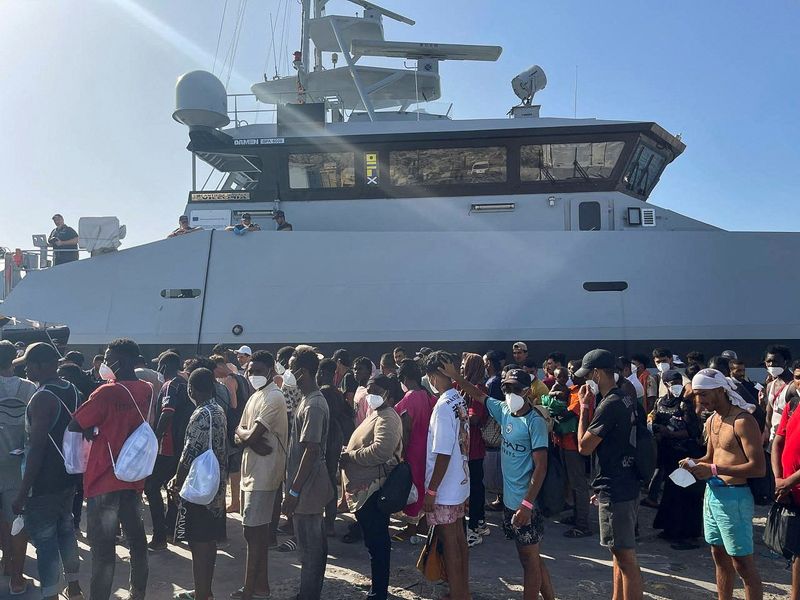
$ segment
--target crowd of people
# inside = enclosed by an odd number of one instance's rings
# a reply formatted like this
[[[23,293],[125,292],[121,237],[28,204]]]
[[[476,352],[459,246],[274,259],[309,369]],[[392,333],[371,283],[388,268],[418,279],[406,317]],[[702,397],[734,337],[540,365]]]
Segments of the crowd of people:
[[[269,549],[297,553],[301,567],[298,599],[322,598],[328,550],[338,512],[350,512],[355,518],[342,539],[349,543],[362,541],[370,556],[370,600],[388,598],[392,543],[411,543],[441,559],[451,600],[470,599],[469,554],[490,532],[486,511],[497,512],[505,536],[514,542],[522,568],[525,599],[554,598],[554,586],[541,555],[545,518],[566,525],[563,535],[570,540],[597,536],[613,557],[614,599],[642,598],[643,586],[636,553],[639,509],[656,509],[654,526],[675,551],[697,549],[703,536],[714,558],[719,599],[730,600],[738,573],[749,599],[762,598],[762,584],[753,555],[753,505],[777,502],[800,505],[800,437],[794,412],[799,402],[800,364],[783,345],[768,346],[763,359],[768,375],[763,383],[749,381],[744,364],[731,349],[707,360],[699,351],[687,354],[685,364],[666,347],[624,358],[598,348],[573,361],[556,351],[539,364],[523,341],[512,344],[510,357],[502,350],[457,355],[424,347],[412,354],[400,346],[375,362],[340,349],[327,359],[312,345],[286,346],[276,352],[216,346],[209,356],[183,356],[175,349],[164,350],[149,365],[134,340],[117,339],[85,366],[83,354],[39,342],[22,348],[0,341],[0,541],[11,594],[22,594],[31,582],[23,575],[27,543],[34,545],[43,598],[57,598],[66,580],[66,597],[80,600],[87,577],[91,600],[111,597],[117,545],[123,538],[130,550],[130,598],[146,598],[149,553],[169,551],[170,545],[187,543],[192,555],[194,591],[180,593],[182,599],[211,599],[217,547],[227,543],[226,513],[240,513],[246,547],[240,589],[231,596],[248,600],[270,597]],[[158,448],[145,477],[131,481],[123,474],[126,448],[150,435]],[[211,494],[200,503],[189,500],[195,464],[214,464]],[[84,503],[87,540],[93,556],[90,576],[79,573],[78,546]],[[411,490],[400,511],[389,509],[389,499],[406,473]],[[84,465],[76,472],[70,455],[78,438],[85,446]],[[791,598],[800,598],[800,563],[793,561]],[[152,519],[149,542],[141,512],[143,494]],[[597,506],[599,532],[592,531],[591,506]],[[393,535],[390,520],[406,523]],[[144,441],[136,456],[148,455]]]

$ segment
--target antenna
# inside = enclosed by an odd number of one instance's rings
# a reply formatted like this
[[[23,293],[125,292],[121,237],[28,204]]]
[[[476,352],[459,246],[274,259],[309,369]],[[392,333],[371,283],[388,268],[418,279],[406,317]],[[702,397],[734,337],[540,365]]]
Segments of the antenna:
[[[574,118],[577,118],[577,112],[578,90],[578,64],[575,67],[575,74],[574,97]]]

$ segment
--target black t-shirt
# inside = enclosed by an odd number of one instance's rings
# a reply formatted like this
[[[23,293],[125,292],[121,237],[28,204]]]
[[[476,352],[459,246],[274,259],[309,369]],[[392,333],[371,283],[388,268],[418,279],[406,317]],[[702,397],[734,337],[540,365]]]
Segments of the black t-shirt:
[[[173,412],[170,428],[165,434],[165,438],[162,442],[162,454],[179,456],[183,448],[185,435],[188,424],[195,407],[189,398],[186,379],[179,375],[165,383],[160,392],[158,400],[159,414]]]
[[[633,427],[637,414],[639,418],[639,426],[646,427],[643,411],[634,411],[637,399],[626,395],[618,388],[613,388],[598,404],[588,431],[602,439],[596,450],[596,476],[592,484],[600,502],[621,502],[637,499],[639,494],[639,482],[634,466],[635,431]]]
[[[54,257],[54,264],[56,265],[78,260],[78,247],[77,243],[57,246],[53,245],[55,240],[64,241],[73,239],[78,237],[77,231],[68,226],[64,225],[54,229],[50,234],[47,242],[55,248]]]

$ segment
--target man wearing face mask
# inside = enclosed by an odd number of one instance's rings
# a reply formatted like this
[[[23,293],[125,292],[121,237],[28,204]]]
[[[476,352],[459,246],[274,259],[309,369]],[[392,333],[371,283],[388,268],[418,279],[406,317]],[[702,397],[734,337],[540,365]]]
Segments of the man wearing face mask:
[[[786,405],[786,396],[792,379],[792,375],[788,368],[792,358],[789,348],[783,345],[771,345],[766,350],[764,363],[770,378],[765,390],[766,408],[766,421],[767,425],[764,432],[764,440],[767,452],[771,452],[771,445],[773,441],[784,410]]]
[[[246,403],[234,440],[238,447],[242,447],[240,509],[247,548],[245,581],[239,596],[245,600],[260,597],[268,597],[270,593],[268,578],[268,542],[270,525],[273,519],[273,509],[276,496],[284,480],[288,439],[288,418],[284,395],[273,380],[275,373],[275,360],[268,351],[256,351],[252,356],[247,373],[250,386],[255,390]]]
[[[588,456],[596,451],[596,474],[593,484],[599,509],[600,543],[612,552],[614,567],[614,598],[641,599],[643,595],[641,574],[636,553],[636,538],[635,534],[640,484],[636,473],[631,442],[634,424],[640,427],[646,427],[643,411],[637,409],[637,399],[625,395],[616,384],[614,377],[615,359],[607,350],[597,349],[589,352],[583,357],[581,368],[576,372],[577,377],[586,377],[586,383],[579,391],[581,410],[578,428],[578,448],[581,455]],[[596,398],[602,398],[590,422],[589,413]]]
[[[149,551],[156,552],[167,550],[167,539],[172,537],[177,517],[177,505],[167,496],[166,514],[162,491],[176,474],[179,456],[183,447],[185,432],[194,407],[188,395],[186,379],[179,373],[181,366],[180,356],[171,352],[166,352],[159,356],[157,372],[164,381],[154,407],[157,423],[155,429],[156,436],[159,440],[159,451],[153,472],[146,480],[144,491],[147,499],[153,526],[152,538],[148,545]]]
[[[500,424],[503,439],[502,456],[504,516],[503,527],[506,535],[514,539],[524,574],[524,598],[537,598],[540,592],[545,599],[553,598],[552,586],[549,575],[539,552],[544,530],[544,517],[535,503],[544,481],[547,470],[548,446],[548,434],[545,420],[538,411],[533,408],[527,397],[530,393],[530,376],[521,369],[511,369],[504,376],[501,383],[505,401],[489,397],[482,391],[456,372],[452,365],[445,365],[444,373],[453,378],[470,397],[484,403],[489,414]]]
[[[680,370],[679,366],[684,366],[675,364],[675,356],[669,348],[657,348],[652,351],[653,360],[658,371],[658,397],[662,397],[668,394],[668,388],[661,379],[660,375],[670,370]],[[683,384],[686,385],[692,382],[681,372]]]

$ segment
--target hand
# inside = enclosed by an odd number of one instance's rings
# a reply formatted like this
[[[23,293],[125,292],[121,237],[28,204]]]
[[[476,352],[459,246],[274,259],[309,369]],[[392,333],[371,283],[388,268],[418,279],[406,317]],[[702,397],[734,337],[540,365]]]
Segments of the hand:
[[[425,513],[433,513],[435,504],[436,497],[429,494],[428,495],[426,490],[423,505],[423,509]]]
[[[589,384],[583,384],[579,389],[578,393],[579,399],[581,406],[586,405],[593,406],[595,399],[594,395],[588,385]]]
[[[167,487],[168,492],[175,495],[179,494],[180,489],[177,481],[177,477],[175,476],[168,482]]]
[[[776,495],[788,494],[791,488],[787,486],[787,479],[775,477],[775,491]]]
[[[687,470],[689,470],[688,461],[692,460],[691,458],[687,457],[683,459],[678,461],[678,466]]]
[[[57,239],[55,239],[54,242],[54,246],[61,246],[62,244],[61,240]]]
[[[455,365],[451,362],[444,362],[442,367],[439,369],[441,373],[445,375],[451,379],[458,379],[460,375],[458,370]]]
[[[259,439],[250,444],[249,447],[251,449],[260,456],[264,456],[268,455],[272,452],[272,448],[267,442],[262,439]]]
[[[18,515],[23,514],[25,504],[27,500],[27,496],[19,493],[12,503],[12,511],[14,515]]]
[[[590,498],[589,502],[591,506],[592,505],[596,505],[598,502],[598,498],[597,494],[593,494]]]
[[[234,442],[236,446],[241,446],[242,444],[242,440],[238,434],[239,433],[235,433],[234,436]]]
[[[273,381],[279,389],[283,387],[283,377],[279,375],[275,375],[273,378]]]
[[[711,466],[707,463],[699,463],[694,467],[687,468],[697,479],[705,480],[711,478],[713,474],[712,475]]]
[[[299,499],[299,498],[292,495],[287,491],[282,506],[282,511],[284,515],[288,518],[292,517],[296,509]]]
[[[526,507],[520,506],[514,514],[512,518],[512,525],[518,529],[523,527],[527,525],[531,522],[532,511]]]

